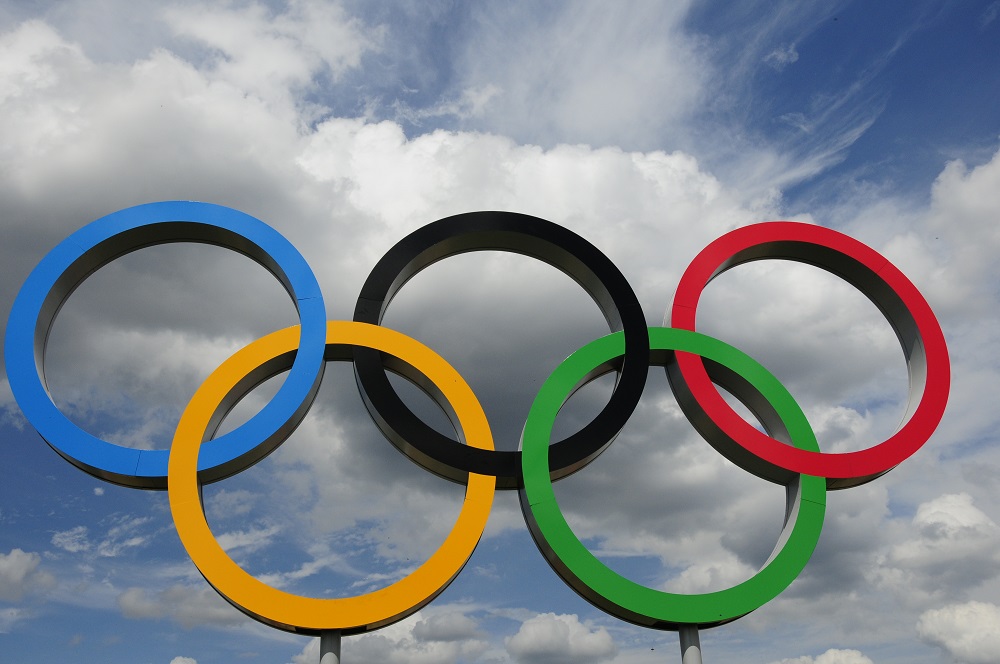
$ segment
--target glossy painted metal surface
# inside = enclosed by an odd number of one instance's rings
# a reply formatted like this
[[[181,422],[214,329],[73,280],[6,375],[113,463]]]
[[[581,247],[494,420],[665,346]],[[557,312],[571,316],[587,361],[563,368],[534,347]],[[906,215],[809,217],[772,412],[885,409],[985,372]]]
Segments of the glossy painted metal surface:
[[[184,546],[207,580],[231,603],[260,622],[291,632],[325,635],[324,657],[339,659],[339,635],[370,631],[410,616],[441,592],[460,571],[483,534],[496,488],[518,488],[527,525],[546,560],[575,591],[613,616],[650,627],[683,631],[690,656],[701,655],[696,630],[735,620],[775,597],[800,573],[813,551],[822,526],[827,489],[852,487],[885,473],[925,443],[940,421],[948,398],[950,371],[945,341],[933,312],[910,281],[875,250],[832,230],[791,222],[771,222],[738,229],[710,244],[684,272],[669,315],[673,328],[647,328],[636,296],[618,269],[595,247],[567,229],[538,218],[507,212],[477,212],[438,220],[405,237],[378,262],[361,291],[353,321],[327,321],[318,284],[301,255],[273,229],[242,212],[204,203],[166,202],[125,209],[93,222],[59,244],[36,267],[17,296],[7,325],[5,356],[12,391],[29,422],[56,451],[75,465],[107,481],[143,489],[168,489],[172,514]],[[208,528],[200,497],[201,486],[244,470],[280,445],[303,418],[315,397],[326,361],[353,361],[359,389],[374,421],[396,447],[433,473],[468,485],[461,513],[443,546],[409,576],[381,590],[352,598],[322,599],[291,595],[255,580],[228,557]],[[122,448],[85,433],[59,412],[45,386],[44,344],[60,307],[87,275],[119,256],[148,245],[187,241],[212,243],[243,253],[273,272],[296,303],[302,325],[268,335],[233,355],[202,384],[184,412],[169,452]],[[700,595],[667,594],[624,579],[598,561],[570,530],[553,495],[552,482],[584,467],[613,441],[640,401],[649,365],[663,365],[683,411],[702,436],[741,468],[787,487],[785,525],[772,556],[755,576],[729,589]],[[699,296],[712,278],[737,264],[771,258],[803,261],[841,276],[875,302],[898,334],[910,374],[910,407],[902,427],[886,441],[857,453],[823,454],[800,408],[772,374],[738,350],[694,331]],[[575,279],[598,304],[614,333],[579,349],[550,376],[532,405],[519,452],[495,452],[488,422],[473,392],[447,362],[417,341],[379,325],[392,298],[407,280],[434,262],[456,254],[481,250],[514,251],[542,260]],[[555,444],[549,439],[556,414],[574,390],[608,371],[619,375],[609,404],[577,434]],[[438,434],[401,403],[385,372],[394,371],[423,388],[451,419],[456,438]],[[274,399],[246,423],[215,440],[216,430],[230,408],[259,383],[287,369],[288,375]],[[736,396],[759,418],[766,434],[747,423],[721,398],[716,385]]]
[[[697,307],[702,291],[713,278],[731,268],[750,261],[769,259],[785,259],[803,262],[824,269],[856,287],[876,305],[892,326],[901,344],[909,372],[909,402],[903,424],[889,439],[858,452],[832,453],[792,448],[759,432],[733,411],[710,381],[700,358],[682,353],[668,376],[687,417],[707,429],[706,438],[719,452],[744,469],[770,481],[782,482],[797,472],[827,477],[829,489],[857,486],[878,477],[909,457],[931,437],[945,411],[950,387],[950,363],[942,330],[929,305],[913,284],[885,258],[863,243],[830,229],[797,222],[769,222],[736,229],[711,243],[695,258],[681,277],[669,315],[670,326],[695,331]]]
[[[166,483],[168,450],[143,450],[128,448],[97,438],[72,422],[54,405],[45,380],[45,343],[60,308],[85,277],[116,258],[143,247],[174,242],[199,242],[217,245],[246,255],[275,274],[296,304],[303,331],[302,345],[286,380],[272,401],[246,424],[207,445],[198,470],[208,483],[235,474],[264,457],[294,429],[307,411],[322,378],[325,307],[317,281],[301,254],[281,235],[256,218],[223,206],[192,202],[162,202],[127,208],[99,219],[78,230],[49,252],[29,276],[16,297],[6,328],[5,361],[12,392],[22,412],[51,447],[74,465],[97,477],[118,484],[138,488],[165,489]]]
[[[788,480],[785,522],[778,543],[764,567],[748,580],[725,590],[701,594],[676,594],[645,587],[613,571],[588,550],[570,528],[559,507],[548,472],[547,446],[558,412],[574,391],[607,370],[624,351],[623,335],[616,333],[590,343],[566,359],[542,386],[529,413],[522,438],[524,487],[520,492],[522,512],[539,549],[559,576],[585,599],[611,615],[646,627],[676,630],[687,624],[710,628],[737,619],[773,599],[797,577],[811,557],[822,528],[826,503],[826,486],[823,478],[803,475]],[[652,365],[670,365],[681,351],[709,359],[713,367],[725,369],[713,372],[712,378],[742,401],[757,401],[763,427],[799,449],[819,451],[815,436],[803,412],[780,382],[754,359],[718,340],[691,331],[668,328],[649,328]]]
[[[298,351],[298,328],[288,328],[263,337],[233,355],[206,379],[183,413],[171,448],[168,491],[171,511],[179,536],[190,557],[208,582],[232,604],[260,622],[291,632],[317,634],[334,629],[346,634],[365,632],[389,625],[411,615],[432,600],[457,576],[477,545],[487,523],[495,488],[495,477],[470,473],[463,507],[452,530],[437,552],[407,576],[384,588],[366,594],[347,598],[325,599],[297,596],[267,585],[239,567],[222,548],[208,527],[201,500],[201,484],[195,471],[202,442],[210,432],[212,423],[233,397],[237,400],[266,378],[287,368]],[[442,408],[455,414],[454,425],[461,441],[480,449],[492,450],[493,443],[486,417],[475,395],[458,373],[434,352],[411,338],[386,328],[350,321],[332,321],[327,324],[326,360],[350,361],[353,347],[365,346],[401,359],[400,370],[403,375],[435,384],[443,397]],[[248,375],[255,375],[255,381],[246,381]]]
[[[595,418],[575,434],[552,445],[551,471],[554,480],[575,472],[597,457],[612,441],[630,417],[641,396],[647,373],[646,357],[649,349],[644,313],[632,289],[618,268],[596,247],[568,229],[539,218],[508,212],[475,212],[445,218],[422,227],[397,243],[374,267],[362,289],[355,309],[354,320],[379,324],[393,296],[410,278],[432,263],[457,254],[485,250],[499,250],[524,254],[556,267],[580,284],[595,300],[613,330],[623,330],[628,344],[619,368],[620,375],[609,402]],[[355,370],[359,388],[373,418],[390,441],[420,465],[441,476],[462,483],[469,472],[496,475],[499,488],[512,489],[519,485],[520,463],[519,452],[502,450],[489,453],[463,446],[426,425],[403,403],[389,382],[376,352],[360,348],[355,354]]]

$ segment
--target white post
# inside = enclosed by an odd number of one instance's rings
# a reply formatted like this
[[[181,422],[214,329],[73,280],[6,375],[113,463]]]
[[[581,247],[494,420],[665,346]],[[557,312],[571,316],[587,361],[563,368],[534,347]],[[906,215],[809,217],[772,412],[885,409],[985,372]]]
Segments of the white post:
[[[327,630],[320,633],[320,664],[341,664],[341,632],[338,630]]]
[[[682,657],[682,664],[702,664],[700,640],[697,625],[685,625],[679,629],[680,646]]]

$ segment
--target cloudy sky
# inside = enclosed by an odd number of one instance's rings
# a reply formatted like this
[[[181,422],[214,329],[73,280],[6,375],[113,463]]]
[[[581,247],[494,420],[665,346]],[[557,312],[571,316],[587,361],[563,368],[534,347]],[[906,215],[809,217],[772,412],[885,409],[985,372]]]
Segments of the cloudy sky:
[[[739,621],[701,633],[705,661],[774,664],[988,663],[1000,652],[1000,454],[998,431],[1000,240],[1000,2],[765,2],[579,3],[70,1],[53,3],[6,1],[0,7],[0,320],[33,266],[69,233],[110,212],[152,200],[200,200],[238,208],[274,226],[299,249],[318,275],[330,319],[348,319],[368,271],[393,244],[418,227],[454,213],[494,209],[532,214],[571,228],[605,252],[633,285],[650,325],[661,324],[681,272],[702,247],[730,229],[772,219],[796,219],[844,231],[886,255],[921,289],[942,322],[953,361],[952,399],[938,432],[916,455],[874,483],[830,494],[826,523],[811,564],[780,597]],[[65,462],[41,441],[21,415],[5,379],[0,386],[0,648],[4,662],[63,660],[124,663],[317,662],[319,641],[261,626],[219,599],[179,545],[165,494],[106,485]],[[417,467],[381,438],[359,399],[349,364],[330,365],[317,403],[296,433],[267,460],[204,491],[209,523],[232,557],[256,577],[291,592],[323,598],[365,593],[403,576],[441,544],[461,506],[463,489]],[[52,331],[47,350],[48,382],[58,406],[87,431],[128,447],[165,448],[189,396],[214,367],[247,342],[296,321],[295,310],[274,278],[252,261],[216,246],[167,245],[137,251],[97,271],[69,298]],[[701,440],[680,413],[659,368],[652,368],[642,402],[620,438],[592,465],[555,486],[570,525],[606,563],[644,585],[679,592],[718,590],[750,577],[767,559],[782,525],[784,489],[737,469]],[[865,297],[830,274],[799,264],[770,261],[734,268],[706,289],[699,329],[734,344],[770,367],[801,403],[825,451],[864,450],[893,433],[906,409],[906,366],[891,327]],[[552,572],[530,538],[514,493],[498,493],[483,540],[462,573],[431,605],[393,627],[343,640],[344,663],[636,664],[679,660],[677,635],[623,624],[582,600]],[[465,376],[482,401],[500,448],[513,449],[537,387],[566,355],[608,331],[598,308],[569,277],[528,257],[492,253],[463,255],[435,264],[405,285],[383,322],[432,346]],[[558,426],[578,427],[610,389],[600,380],[570,402]],[[230,418],[227,427],[265,403],[274,386],[265,383]]]

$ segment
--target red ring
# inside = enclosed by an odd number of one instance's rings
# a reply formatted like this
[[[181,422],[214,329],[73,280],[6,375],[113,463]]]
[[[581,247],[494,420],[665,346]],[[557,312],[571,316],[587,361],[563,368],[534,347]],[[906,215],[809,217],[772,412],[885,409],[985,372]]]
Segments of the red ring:
[[[751,426],[726,403],[710,379],[700,356],[677,352],[676,371],[667,371],[682,406],[691,418],[708,418],[716,431],[709,442],[734,463],[762,478],[781,483],[793,472],[825,477],[831,490],[856,486],[881,476],[917,451],[930,437],[943,416],[950,388],[950,362],[942,330],[928,303],[913,284],[892,263],[866,245],[834,230],[802,223],[777,221],[747,226],[725,234],[707,246],[689,265],[677,286],[668,325],[694,331],[697,307],[702,291],[712,279],[736,265],[755,260],[775,258],[799,261],[819,267],[846,280],[872,300],[891,324],[903,348],[909,374],[909,401],[903,423],[888,439],[864,450],[844,453],[826,453],[801,450],[770,437]]]

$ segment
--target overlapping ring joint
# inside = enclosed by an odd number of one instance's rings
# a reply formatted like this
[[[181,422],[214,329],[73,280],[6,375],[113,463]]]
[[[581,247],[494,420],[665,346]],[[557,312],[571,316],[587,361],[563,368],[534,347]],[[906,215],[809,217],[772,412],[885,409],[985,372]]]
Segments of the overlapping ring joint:
[[[400,240],[373,268],[359,295],[353,321],[327,321],[320,286],[303,256],[283,237],[258,219],[229,208],[197,202],[163,202],[123,209],[87,225],[56,246],[30,274],[13,305],[6,332],[5,358],[11,390],[26,417],[53,449],[76,466],[103,480],[135,488],[168,490],[171,510],[182,543],[205,578],[230,602],[258,621],[289,631],[315,633],[335,629],[349,634],[377,629],[410,615],[439,595],[469,559],[485,527],[495,489],[518,489],[526,522],[540,551],[563,580],[591,603],[623,620],[661,629],[725,624],[772,600],[801,572],[813,551],[823,524],[826,490],[853,487],[876,478],[909,457],[929,439],[943,415],[950,387],[950,365],[942,331],[929,305],[903,273],[871,248],[837,231],[802,223],[770,221],[733,230],[709,244],[684,271],[663,327],[648,327],[634,292],[617,267],[592,244],[566,228],[538,218],[510,212],[473,212],[435,221]],[[444,544],[417,570],[383,589],[355,597],[323,599],[294,595],[261,583],[230,559],[209,530],[200,497],[201,485],[230,477],[260,460],[282,443],[305,416],[318,390],[326,361],[353,361],[359,390],[376,425],[399,450],[432,473],[468,485],[460,516]],[[184,411],[169,450],[137,450],[118,446],[85,432],[59,411],[46,387],[44,346],[60,306],[89,274],[122,254],[157,243],[207,242],[245,254],[269,270],[295,302],[301,324],[264,337],[236,353],[205,380]],[[649,365],[662,365],[683,411],[709,444],[745,471],[788,487],[785,526],[774,553],[754,577],[720,592],[680,595],[645,587],[617,574],[592,555],[566,524],[552,490],[552,482],[584,467],[608,446],[628,420],[641,397]],[[695,331],[700,295],[713,278],[742,262],[776,258],[806,262],[843,278],[873,301],[895,330],[908,365],[910,392],[906,418],[892,436],[859,452],[821,453],[808,421],[785,387],[761,365],[734,347]],[[591,294],[612,331],[566,358],[543,385],[529,410],[519,451],[494,450],[489,424],[472,390],[445,360],[418,341],[380,325],[386,309],[404,283],[430,264],[459,253],[497,249],[532,256],[563,271]],[[587,425],[562,441],[550,441],[556,414],[577,387],[612,370],[619,375],[607,404]],[[450,439],[425,423],[403,403],[388,380],[387,371],[397,372],[425,388],[450,417],[458,437]],[[245,423],[218,438],[214,433],[230,408],[258,384],[284,370],[288,375],[272,400]],[[724,387],[759,417],[763,432],[746,422],[722,397],[717,387]]]

